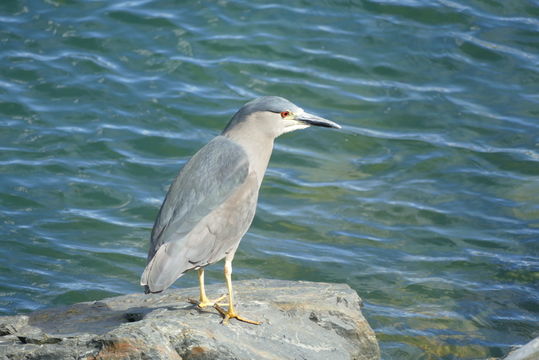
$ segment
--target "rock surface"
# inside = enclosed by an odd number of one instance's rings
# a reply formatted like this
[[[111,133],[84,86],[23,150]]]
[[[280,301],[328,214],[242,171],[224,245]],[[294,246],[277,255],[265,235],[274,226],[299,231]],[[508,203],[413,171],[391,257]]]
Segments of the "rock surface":
[[[0,359],[81,359],[94,360],[117,359],[205,359],[325,359],[380,359],[380,352],[374,333],[361,313],[361,301],[356,292],[346,285],[336,284],[271,280],[234,281],[237,311],[246,318],[263,321],[262,325],[251,325],[233,320],[227,325],[221,324],[221,315],[213,308],[199,309],[187,302],[187,298],[198,298],[198,288],[168,290],[163,293],[150,295],[134,294],[39,311],[26,315],[0,317]],[[207,295],[211,298],[226,293],[225,285],[207,285]]]
[[[539,336],[533,340],[529,342],[521,347],[510,352],[503,360],[535,360],[539,359]]]

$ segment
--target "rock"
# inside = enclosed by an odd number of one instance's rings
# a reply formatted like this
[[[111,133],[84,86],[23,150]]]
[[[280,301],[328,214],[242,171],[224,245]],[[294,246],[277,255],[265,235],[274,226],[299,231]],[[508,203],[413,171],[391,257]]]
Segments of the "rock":
[[[213,308],[199,309],[188,303],[187,298],[198,298],[198,288],[168,290],[160,294],[134,294],[39,311],[26,315],[0,317],[0,359],[84,359],[88,360],[127,359],[180,359],[187,360],[234,359],[354,359],[363,360],[380,358],[380,352],[374,333],[361,313],[361,300],[353,289],[343,284],[336,284],[271,280],[234,281],[237,311],[246,318],[263,321],[262,325],[251,325],[233,320],[227,325],[221,324],[221,315]],[[226,292],[224,284],[207,286],[208,297],[215,297]]]
[[[535,360],[539,359],[539,336],[521,347],[510,352],[503,360]]]

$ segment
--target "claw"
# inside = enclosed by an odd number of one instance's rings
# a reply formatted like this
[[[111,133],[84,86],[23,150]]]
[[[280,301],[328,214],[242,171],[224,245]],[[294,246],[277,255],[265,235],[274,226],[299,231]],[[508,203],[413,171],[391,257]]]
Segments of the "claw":
[[[243,322],[255,325],[259,325],[263,322],[251,320],[243,317],[239,315],[234,311],[229,309],[229,311],[226,311],[221,307],[217,304],[212,305],[224,318],[222,322],[222,323],[226,325],[228,324],[230,319],[236,319]]]
[[[202,309],[209,306],[213,306],[218,304],[222,299],[226,298],[227,295],[222,295],[222,296],[215,300],[210,300],[206,298],[198,300],[197,300],[190,298],[189,297],[188,302],[192,304],[197,305],[198,308]]]

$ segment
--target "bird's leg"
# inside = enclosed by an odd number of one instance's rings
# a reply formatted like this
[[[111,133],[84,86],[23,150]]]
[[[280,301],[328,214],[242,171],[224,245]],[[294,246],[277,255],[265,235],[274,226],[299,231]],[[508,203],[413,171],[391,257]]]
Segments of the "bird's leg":
[[[226,311],[217,304],[213,306],[224,316],[223,323],[227,324],[230,319],[234,318],[240,321],[256,325],[258,325],[262,322],[250,320],[243,317],[239,316],[235,310],[233,302],[233,293],[231,277],[232,271],[232,263],[230,259],[225,259],[224,273],[227,285],[228,291],[229,304],[228,311]]]
[[[224,295],[213,301],[209,300],[206,295],[205,291],[204,278],[204,268],[199,268],[198,270],[199,288],[200,292],[200,296],[199,301],[193,299],[189,299],[189,303],[190,302],[196,305],[200,308],[203,308],[208,306],[212,306],[216,304],[221,300],[227,296],[225,295]]]

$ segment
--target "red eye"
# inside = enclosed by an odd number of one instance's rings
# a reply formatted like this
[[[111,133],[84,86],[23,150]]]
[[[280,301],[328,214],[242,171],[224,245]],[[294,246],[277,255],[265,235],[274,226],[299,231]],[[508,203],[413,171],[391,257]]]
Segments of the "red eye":
[[[290,114],[290,112],[288,111],[284,111],[280,113],[281,117],[284,118],[288,117]]]

